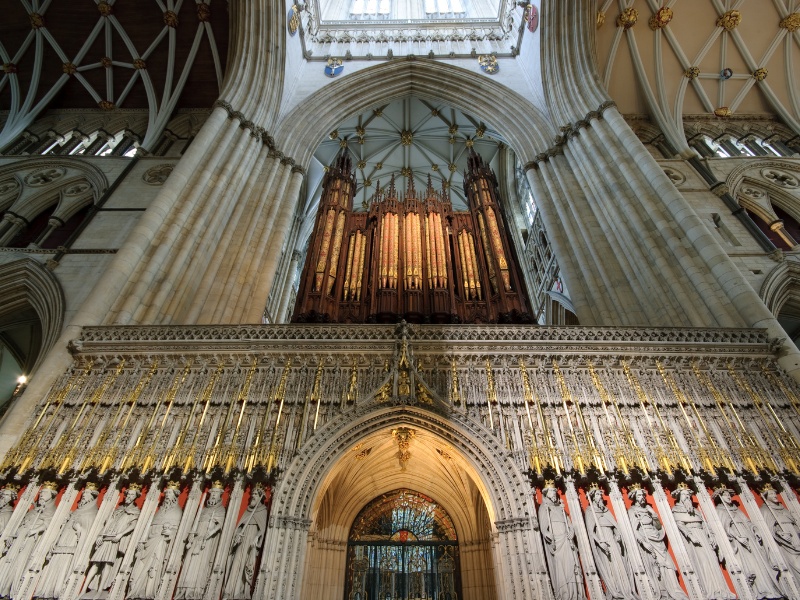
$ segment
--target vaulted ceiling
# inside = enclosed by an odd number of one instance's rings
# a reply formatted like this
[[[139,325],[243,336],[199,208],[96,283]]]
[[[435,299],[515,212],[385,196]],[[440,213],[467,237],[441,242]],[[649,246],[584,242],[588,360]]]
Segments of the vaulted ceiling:
[[[4,5],[0,27],[0,110],[10,111],[4,128],[17,135],[20,124],[29,123],[47,107],[72,108],[141,108],[148,109],[151,123],[165,121],[178,108],[209,108],[218,97],[227,57],[228,37],[228,11],[226,2],[206,0],[8,0]]]
[[[386,187],[394,176],[398,190],[405,190],[411,180],[416,189],[425,189],[430,175],[434,189],[440,190],[445,185],[450,191],[455,210],[465,210],[467,206],[463,191],[463,172],[466,167],[469,146],[481,155],[487,163],[492,161],[502,143],[500,135],[476,116],[469,115],[443,104],[417,98],[407,98],[352,117],[328,135],[315,154],[315,158],[323,165],[329,165],[342,147],[347,147],[357,171],[358,188],[354,204],[356,209],[364,206],[375,192],[377,184]]]
[[[652,114],[667,134],[682,135],[683,117],[690,115],[726,116],[774,114],[796,132],[800,133],[800,84],[798,77],[800,58],[800,0],[598,0],[598,20],[597,47],[600,76],[622,112],[628,114]]]

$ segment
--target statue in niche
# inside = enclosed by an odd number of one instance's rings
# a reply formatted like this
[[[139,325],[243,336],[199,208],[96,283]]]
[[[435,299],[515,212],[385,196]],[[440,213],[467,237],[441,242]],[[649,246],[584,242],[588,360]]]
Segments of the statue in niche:
[[[647,502],[646,492],[638,484],[634,484],[628,491],[628,497],[633,503],[628,512],[629,519],[637,542],[642,550],[641,554],[648,577],[652,585],[656,586],[654,590],[660,599],[688,600],[688,596],[682,590],[675,571],[675,566],[667,549],[665,532],[662,524],[656,512]]]
[[[186,542],[186,551],[183,561],[181,573],[175,593],[176,600],[198,600],[202,598],[212,569],[225,517],[225,509],[222,503],[222,498],[224,487],[222,483],[218,481],[212,485],[207,494],[205,507],[201,507],[196,516],[190,533]]]
[[[140,510],[135,503],[141,494],[141,486],[133,483],[126,489],[122,503],[113,511],[101,534],[95,542],[95,548],[90,560],[90,567],[86,579],[86,592],[101,592],[110,588],[120,568],[132,534],[140,514]]]
[[[565,510],[553,481],[546,481],[542,490],[543,498],[542,503],[538,510],[538,519],[545,546],[546,556],[550,577],[556,600],[585,600],[583,577],[578,556],[574,530],[570,519]]]
[[[589,503],[585,512],[585,520],[593,555],[598,571],[607,591],[607,599],[612,600],[640,600],[635,590],[635,584],[625,546],[620,534],[617,522],[607,507],[601,489],[594,483],[587,493]]]
[[[693,492],[685,483],[681,483],[671,494],[676,500],[672,510],[677,526],[683,537],[691,565],[694,569],[704,593],[703,598],[710,600],[735,600],[736,596],[730,591],[721,572],[717,553],[718,545],[701,512],[695,508],[692,499]]]
[[[761,513],[770,531],[793,575],[796,583],[800,584],[800,528],[797,521],[778,499],[778,492],[770,484],[766,484],[762,490],[761,495],[764,501],[760,508]],[[784,592],[789,593],[790,589],[783,589]],[[781,581],[780,583],[785,587],[785,582]]]
[[[47,554],[47,561],[42,572],[35,594],[37,598],[56,599],[60,597],[62,589],[72,573],[72,563],[78,547],[92,525],[98,513],[97,499],[98,495],[97,486],[93,483],[87,483],[76,508],[67,518],[63,525],[54,545]]]
[[[776,600],[784,598],[784,594],[778,590],[777,581],[777,574],[779,570],[769,559],[761,537],[748,517],[733,503],[732,496],[734,491],[723,486],[716,489],[712,496],[717,503],[717,513],[730,542],[733,551],[739,562],[745,577],[756,600]]]
[[[160,508],[153,518],[145,538],[137,545],[127,598],[139,600],[152,600],[156,598],[159,585],[167,565],[167,559],[171,545],[181,521],[182,511],[178,503],[178,498],[180,494],[180,484],[176,482],[170,482],[164,491],[164,495]]]
[[[17,497],[17,487],[10,484],[0,489],[0,535],[3,532],[10,519],[14,509],[14,502]],[[0,557],[5,555],[8,546],[0,547]]]
[[[26,572],[31,554],[50,523],[55,513],[56,507],[55,501],[58,491],[57,484],[48,481],[41,487],[34,506],[25,515],[15,532],[7,538],[8,551],[0,565],[0,597],[6,597],[13,598],[19,584]]]
[[[267,508],[263,501],[265,496],[264,488],[260,485],[256,485],[251,488],[251,493],[247,508],[241,518],[234,533],[230,555],[227,563],[223,600],[250,600],[255,576],[255,567],[262,540],[267,527]]]

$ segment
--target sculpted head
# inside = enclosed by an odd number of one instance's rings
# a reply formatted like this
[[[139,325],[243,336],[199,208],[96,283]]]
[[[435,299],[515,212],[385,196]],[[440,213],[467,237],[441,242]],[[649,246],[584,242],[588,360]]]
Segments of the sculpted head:
[[[211,507],[216,506],[221,503],[221,501],[224,489],[217,481],[209,490],[207,494],[207,498],[206,502],[207,506]]]
[[[761,490],[761,495],[764,500],[772,504],[779,504],[778,497],[778,491],[769,484],[768,484]]]
[[[170,482],[167,487],[164,491],[163,505],[171,506],[176,503],[180,494],[180,490],[179,483],[175,482]]]
[[[54,500],[57,495],[57,489],[55,484],[46,483],[40,490],[39,495],[37,499],[37,505],[42,506]]]
[[[134,503],[139,497],[141,493],[141,487],[133,484],[132,484],[125,490],[124,503],[126,505],[130,505]]]
[[[594,488],[590,488],[588,492],[589,500],[596,506],[600,508],[605,508],[605,502],[603,496],[602,490],[596,487]]]
[[[735,491],[730,489],[723,486],[718,488],[713,492],[712,497],[715,500],[720,500],[724,504],[729,506],[732,502],[732,495]]]
[[[249,501],[248,505],[250,508],[254,508],[260,503],[261,503],[264,497],[264,491],[262,485],[256,485],[252,487]]]
[[[81,498],[78,504],[79,507],[83,507],[95,502],[98,495],[98,492],[96,488],[86,486],[82,494]]]
[[[5,487],[0,490],[0,508],[10,505],[16,497],[16,493],[12,488]]]
[[[549,501],[554,504],[558,504],[559,500],[557,489],[552,485],[546,484],[542,491],[543,491],[543,497]]]

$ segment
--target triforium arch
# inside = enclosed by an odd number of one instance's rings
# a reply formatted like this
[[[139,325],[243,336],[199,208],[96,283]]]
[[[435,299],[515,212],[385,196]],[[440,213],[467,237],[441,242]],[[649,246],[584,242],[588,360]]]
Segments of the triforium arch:
[[[366,407],[359,415],[340,415],[316,434],[281,475],[274,491],[269,528],[264,548],[265,556],[281,557],[262,568],[254,596],[274,600],[306,597],[313,575],[309,566],[315,561],[313,543],[309,543],[309,535],[331,478],[338,466],[357,445],[376,436],[391,435],[392,429],[409,428],[452,449],[480,491],[490,522],[492,541],[491,554],[486,556],[493,561],[494,587],[491,597],[517,600],[548,597],[549,591],[540,540],[536,532],[535,507],[529,483],[498,441],[479,424],[460,414],[453,413],[446,417],[413,407],[373,409]],[[350,523],[344,523],[348,518],[353,519],[362,506],[358,506],[352,515],[341,519],[344,526],[336,541],[346,544]],[[343,553],[340,564],[343,584],[345,563]],[[416,487],[426,487],[422,482],[416,482]],[[412,480],[400,480],[403,486]]]

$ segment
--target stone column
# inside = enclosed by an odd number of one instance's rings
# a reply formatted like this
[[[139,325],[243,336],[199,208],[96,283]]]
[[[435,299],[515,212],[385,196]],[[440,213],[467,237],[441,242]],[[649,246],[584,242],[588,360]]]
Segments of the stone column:
[[[311,522],[300,517],[273,515],[270,519],[262,555],[262,561],[253,597],[265,600],[300,600],[300,586],[302,581],[308,535]]]
[[[27,220],[7,210],[0,225],[0,232],[3,232],[0,236],[0,247],[7,246],[20,232],[26,228],[28,224]]]
[[[289,304],[293,294],[294,284],[297,279],[297,273],[302,255],[298,250],[293,250],[292,256],[283,286],[281,298],[276,316],[279,322],[283,322],[287,317],[287,312],[289,309]]]

